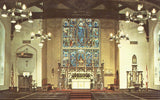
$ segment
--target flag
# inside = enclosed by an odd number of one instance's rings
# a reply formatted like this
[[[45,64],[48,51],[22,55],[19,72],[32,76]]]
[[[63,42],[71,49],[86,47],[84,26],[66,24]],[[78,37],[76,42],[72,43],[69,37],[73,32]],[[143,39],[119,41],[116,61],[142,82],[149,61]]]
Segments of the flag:
[[[146,82],[148,82],[148,69],[146,64]]]
[[[11,74],[11,86],[13,89],[14,85],[14,72],[13,65],[12,63]]]
[[[148,92],[148,69],[146,64],[146,88]]]

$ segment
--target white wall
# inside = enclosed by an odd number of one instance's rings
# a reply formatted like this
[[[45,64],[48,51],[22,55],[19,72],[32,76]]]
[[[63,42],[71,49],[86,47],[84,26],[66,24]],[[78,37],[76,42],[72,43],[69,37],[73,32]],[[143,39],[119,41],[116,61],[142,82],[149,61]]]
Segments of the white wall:
[[[10,18],[3,18],[0,16],[1,21],[4,26],[5,30],[5,52],[4,57],[5,55],[4,70],[4,85],[0,85],[0,90],[5,90],[9,88],[10,85],[11,87],[11,68],[13,63],[14,71],[14,86],[17,86],[18,84],[17,76],[19,73],[18,71],[25,69],[23,67],[19,69],[17,68],[16,63],[17,65],[16,58],[16,50],[22,46],[26,45],[21,42],[24,40],[30,40],[30,33],[32,30],[36,32],[37,32],[39,28],[38,26],[39,22],[38,20],[34,21],[34,23],[33,25],[28,23],[29,22],[24,22],[22,23],[22,27],[23,27],[20,33],[14,33],[14,38],[11,42],[11,27]],[[29,43],[30,46],[26,46],[29,47],[31,46],[35,48],[34,53],[34,54],[36,61],[35,68],[32,68],[35,70],[32,70],[33,79],[36,80],[38,86],[40,86],[42,85],[42,81],[41,76],[42,76],[41,56],[41,48],[37,45],[39,44],[39,40],[34,40],[36,41],[32,41],[30,45]],[[39,12],[43,11],[42,10],[36,7],[33,7],[29,9],[33,11],[34,10]],[[30,62],[28,66],[30,66],[28,69],[30,69],[31,66],[29,65],[33,65]],[[0,11],[1,13],[1,8]],[[36,55],[35,53],[36,50]]]
[[[41,50],[43,49],[38,46],[40,40],[35,38],[35,40],[33,40],[32,39],[31,44],[25,44],[24,45],[23,40],[31,40],[31,34],[30,34],[32,31],[36,33],[40,29],[42,28],[42,21],[38,20],[34,20],[34,22],[35,23],[31,24],[26,21],[21,24],[22,26],[21,32],[14,32],[14,37],[12,41],[12,49],[11,54],[12,59],[11,62],[13,65],[15,71],[14,76],[15,82],[15,86],[18,86],[18,75],[22,75],[24,71],[25,72],[30,72],[31,76],[32,74],[32,79],[36,81],[38,87],[41,87],[42,85],[42,54]],[[28,52],[31,53],[33,53],[33,58],[20,58],[16,57],[16,53],[18,53],[23,51],[27,48],[28,48]],[[28,66],[26,66],[26,60],[28,60]]]
[[[145,33],[139,34],[141,33],[138,33],[137,29],[138,25],[137,24],[132,22],[128,23],[125,23],[125,21],[120,21],[120,30],[123,30],[124,34],[128,34],[130,39],[130,41],[138,41],[138,44],[136,45],[130,44],[129,41],[122,40],[121,43],[122,47],[120,48],[119,49],[119,59],[120,64],[119,68],[120,72],[120,88],[122,89],[127,88],[127,76],[126,71],[131,71],[132,69],[132,56],[135,54],[137,57],[137,65],[138,65],[137,67],[138,71],[143,71],[143,79],[144,77],[143,83],[145,84],[146,81],[146,66],[148,66],[148,44],[146,39],[146,35]],[[144,84],[144,88],[145,86]]]

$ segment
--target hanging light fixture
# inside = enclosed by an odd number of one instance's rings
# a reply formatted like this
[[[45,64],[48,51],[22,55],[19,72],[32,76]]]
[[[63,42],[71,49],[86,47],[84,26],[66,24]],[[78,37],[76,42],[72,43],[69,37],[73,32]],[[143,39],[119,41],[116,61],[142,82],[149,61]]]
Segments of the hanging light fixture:
[[[47,22],[46,24],[47,20],[43,21],[45,22],[45,26],[46,28],[44,30],[42,29],[37,30],[39,31],[35,33],[33,32],[31,32],[31,40],[38,39],[40,40],[39,46],[42,47],[43,47],[43,43],[47,40],[51,40],[51,34],[53,34],[49,32],[47,33]],[[41,20],[39,23],[39,27],[40,29],[40,26]],[[45,32],[43,31],[46,30]],[[44,32],[44,33],[43,34],[43,32]]]
[[[117,32],[114,36],[111,32],[110,35],[110,39],[109,37],[110,41],[115,41],[118,45],[119,49],[121,47],[120,40],[129,40],[128,34],[126,35],[122,34],[122,32],[118,32],[118,34]]]
[[[144,33],[144,26],[141,24],[139,24],[137,29],[138,31],[138,33]]]
[[[126,35],[122,32],[124,31],[120,31],[114,35],[112,34],[114,33],[110,33],[110,39],[109,37],[110,41],[116,40],[115,41],[117,42],[115,43],[120,43],[120,40],[125,40],[123,39],[128,40],[129,40],[128,34]]]
[[[2,9],[1,16],[3,17],[7,17],[8,15],[8,13],[6,5],[4,3],[3,7],[3,11]]]
[[[138,4],[137,9],[137,11],[135,11],[131,14],[127,11],[125,15],[126,15],[126,22],[132,21],[136,21],[141,22],[151,19],[152,20],[157,20],[156,11],[156,10],[154,7],[150,13],[148,10],[143,9],[143,4]]]
[[[15,26],[15,30],[16,32],[20,32],[22,27],[18,22]]]
[[[150,13],[148,10],[144,9],[144,7],[143,3],[138,3],[137,7],[137,11],[132,12],[134,13],[130,13],[127,11],[125,15],[126,17],[125,21],[126,19],[126,23],[127,23],[131,22],[129,21],[138,22],[139,25],[138,28],[137,27],[139,33],[144,33],[142,32],[144,29],[143,24],[144,26],[145,21],[150,20],[154,21],[157,20],[156,11],[156,10],[154,7]],[[144,3],[144,0],[143,1]]]
[[[47,37],[49,41],[50,39],[51,41],[51,33],[49,32]]]
[[[156,9],[154,7],[152,10],[152,16],[151,20],[153,21],[157,20],[156,11]]]
[[[28,21],[29,23],[33,23],[32,14],[31,10],[28,15]]]
[[[6,4],[4,4],[1,12],[1,16],[4,17],[10,17],[11,19],[11,21],[10,22],[14,24],[15,23],[19,23],[21,22],[17,22],[21,20],[27,19],[29,23],[33,23],[32,16],[32,12],[28,10],[26,5],[19,1],[17,1],[14,8],[8,9],[7,8]],[[15,28],[17,27],[16,25]]]
[[[126,36],[123,32],[123,30],[119,30],[118,32],[114,34],[112,33],[110,33],[109,41],[110,40],[111,41],[115,41],[118,45],[118,47],[121,47],[120,40],[129,40],[129,37],[127,33]],[[122,29],[123,29],[122,23],[121,25]]]
[[[40,40],[40,42],[39,45],[40,47],[43,47],[43,44],[46,40],[51,40],[51,35],[52,33],[49,32],[49,33],[47,33],[47,19],[44,19],[44,23],[45,25],[44,26],[45,26],[45,29],[43,30],[43,29],[39,29],[37,33],[31,32],[31,40],[34,40],[34,38],[36,38]],[[43,7],[43,13],[44,13],[44,7]],[[39,23],[39,28],[40,28],[40,23]],[[43,2],[42,4],[44,4]],[[43,6],[44,6],[44,5]],[[44,33],[43,33],[44,32]]]
[[[39,47],[43,48],[41,47],[43,47],[43,43],[41,41],[39,44]]]

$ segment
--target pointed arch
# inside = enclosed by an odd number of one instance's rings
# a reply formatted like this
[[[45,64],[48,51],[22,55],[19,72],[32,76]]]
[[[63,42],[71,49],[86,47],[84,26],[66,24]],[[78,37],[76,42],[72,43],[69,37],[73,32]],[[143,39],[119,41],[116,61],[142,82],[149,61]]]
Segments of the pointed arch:
[[[27,51],[24,50],[28,49],[27,53],[28,52],[33,54],[33,57],[31,58],[21,58],[17,57],[17,55],[16,56],[15,63],[16,69],[19,74],[22,74],[23,71],[31,72],[29,73],[32,74],[34,70],[36,72],[34,73],[36,76],[37,71],[36,68],[37,70],[37,49],[30,45],[26,44],[27,45],[23,45],[16,49],[16,54],[18,53],[22,53],[20,52],[24,53]],[[29,64],[32,64],[34,65],[30,65],[25,68],[23,67]],[[28,64],[25,64],[25,62],[28,63]],[[38,77],[34,77],[36,78]]]
[[[132,56],[132,64],[137,64],[137,58],[135,54]]]

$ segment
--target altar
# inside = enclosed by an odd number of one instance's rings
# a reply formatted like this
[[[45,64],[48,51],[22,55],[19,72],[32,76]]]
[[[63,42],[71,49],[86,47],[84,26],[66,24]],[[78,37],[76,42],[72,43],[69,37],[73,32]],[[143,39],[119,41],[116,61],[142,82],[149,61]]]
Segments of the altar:
[[[99,83],[103,83],[103,78],[101,73],[103,72],[103,67],[61,67],[60,65],[59,70],[59,76],[60,74],[59,81],[59,88],[62,89],[99,89],[104,86],[98,86]]]
[[[90,81],[92,80],[88,79],[72,79],[72,89],[90,89],[90,84],[91,82]]]

